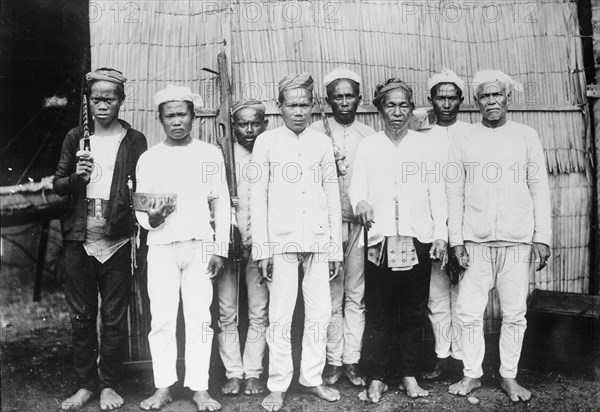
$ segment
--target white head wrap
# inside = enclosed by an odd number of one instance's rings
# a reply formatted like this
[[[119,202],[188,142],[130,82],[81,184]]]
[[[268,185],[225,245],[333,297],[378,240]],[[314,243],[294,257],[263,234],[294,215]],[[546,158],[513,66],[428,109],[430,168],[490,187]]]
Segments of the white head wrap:
[[[509,91],[513,89],[519,91],[523,91],[523,86],[517,81],[513,80],[510,76],[499,70],[483,70],[476,73],[473,79],[473,88],[476,95],[477,91],[477,88],[482,84],[490,82],[495,82],[500,83],[504,85],[507,91]]]
[[[188,101],[193,103],[195,108],[203,107],[203,101],[200,95],[193,93],[189,87],[183,86],[177,86],[169,84],[166,88],[159,91],[155,94],[154,99],[154,103],[158,106],[163,103],[174,101]]]
[[[361,83],[361,78],[358,74],[351,70],[344,68],[340,67],[335,69],[324,77],[324,87],[327,87],[331,83],[336,80],[341,79],[348,79],[354,81],[360,85]]]
[[[465,95],[465,82],[457,76],[457,74],[451,70],[444,67],[441,72],[434,75],[427,81],[427,91],[430,92],[432,88],[441,83],[451,83],[456,85],[460,89],[463,96]]]

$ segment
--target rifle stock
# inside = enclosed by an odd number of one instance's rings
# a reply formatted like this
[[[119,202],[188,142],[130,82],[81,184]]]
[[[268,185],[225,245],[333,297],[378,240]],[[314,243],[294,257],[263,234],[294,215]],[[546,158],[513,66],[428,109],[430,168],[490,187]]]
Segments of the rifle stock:
[[[220,100],[220,104],[216,120],[217,130],[217,142],[223,153],[226,171],[226,177],[231,199],[231,218],[232,223],[230,231],[230,256],[237,260],[241,258],[241,238],[237,229],[235,204],[237,203],[237,190],[236,169],[234,151],[234,143],[231,124],[230,107],[231,109],[231,87],[228,72],[228,63],[226,53],[220,52],[217,57],[219,80]]]
[[[341,154],[340,148],[336,145],[333,134],[329,125],[328,119],[324,109],[323,104],[319,95],[315,90],[315,99],[317,103],[325,129],[325,133],[331,140],[333,146],[336,165],[337,171],[337,175],[340,176],[346,175],[347,171],[347,165],[345,161],[345,156]]]

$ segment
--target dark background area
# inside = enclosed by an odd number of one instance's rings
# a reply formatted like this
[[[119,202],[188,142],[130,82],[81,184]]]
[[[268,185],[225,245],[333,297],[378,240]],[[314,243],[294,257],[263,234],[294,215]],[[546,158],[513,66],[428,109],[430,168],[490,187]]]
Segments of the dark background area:
[[[0,123],[0,186],[26,182],[30,178],[37,181],[44,176],[52,175],[59,159],[61,145],[67,131],[79,124],[82,75],[90,70],[89,47],[88,0],[3,0],[0,4],[0,110],[2,116]],[[68,98],[68,104],[61,108],[44,108],[44,99],[55,95]]]

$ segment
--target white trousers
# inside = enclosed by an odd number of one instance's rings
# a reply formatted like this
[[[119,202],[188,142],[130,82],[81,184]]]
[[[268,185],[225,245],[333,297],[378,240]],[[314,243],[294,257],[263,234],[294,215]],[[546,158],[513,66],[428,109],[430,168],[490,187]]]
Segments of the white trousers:
[[[488,293],[494,286],[497,290],[500,302],[502,319],[499,347],[501,365],[499,374],[504,378],[516,378],[526,324],[526,302],[528,291],[529,275],[532,263],[532,246],[525,244],[503,247],[491,247],[469,242],[465,243],[470,259],[470,264],[459,284],[459,291],[457,301],[457,316],[461,331],[461,345],[463,354],[464,376],[479,379],[483,374],[482,367],[485,351],[485,345],[483,331],[483,315],[488,302]]]
[[[363,248],[358,246],[358,239],[361,233],[362,226],[349,222],[343,222],[343,229],[344,249],[346,257],[342,271],[339,276],[330,282],[332,309],[330,324],[327,333],[327,364],[338,366],[345,364],[354,364],[359,362],[360,358],[365,325],[364,274],[364,261]]]
[[[441,262],[432,262],[432,266],[428,307],[428,315],[431,322],[435,340],[435,350],[437,358],[444,359],[451,356],[455,359],[462,360],[462,354],[460,348],[460,339],[461,333],[456,316],[456,303],[458,295],[458,285],[451,285],[450,279],[446,274],[445,269],[441,269]]]
[[[208,389],[209,368],[212,344],[213,332],[211,326],[211,316],[209,308],[212,300],[213,292],[211,281],[206,271],[211,255],[206,254],[201,240],[190,240],[163,245],[150,245],[148,252],[148,290],[152,318],[151,323],[151,331],[148,336],[153,363],[154,380],[156,388],[167,388],[177,381],[176,364],[177,353],[176,332],[177,316],[181,292],[185,322],[185,378],[184,385],[194,391]]]
[[[321,377],[326,361],[326,342],[327,329],[331,313],[331,304],[328,272],[328,263],[325,259],[327,255],[323,253],[286,253],[273,255],[273,278],[269,285],[270,298],[269,307],[269,333],[268,337],[269,355],[269,377],[267,385],[270,391],[287,391],[292,380],[293,368],[291,347],[292,319],[298,292],[298,268],[301,263],[304,270],[302,287],[305,309],[304,329],[299,382],[302,385],[311,387],[323,384]]]
[[[268,323],[268,304],[269,294],[266,282],[259,286],[262,278],[258,271],[257,261],[249,260],[245,266],[244,275],[248,293],[248,305],[249,325],[245,345],[243,359],[240,348],[240,339],[238,329],[239,289],[239,279],[237,266],[230,261],[227,262],[224,272],[219,278],[218,283],[219,317],[219,324],[221,331],[219,335],[219,352],[225,368],[227,378],[258,378],[263,370],[262,364],[267,345],[266,338]]]

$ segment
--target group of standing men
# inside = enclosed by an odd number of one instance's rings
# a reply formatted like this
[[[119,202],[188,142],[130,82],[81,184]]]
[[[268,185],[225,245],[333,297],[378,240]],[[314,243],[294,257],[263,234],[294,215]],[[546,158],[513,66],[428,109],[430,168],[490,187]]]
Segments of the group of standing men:
[[[450,356],[463,362],[464,379],[450,386],[449,392],[463,396],[480,387],[484,352],[483,317],[490,288],[497,287],[502,313],[500,348],[502,387],[513,401],[527,401],[531,395],[515,379],[523,339],[530,267],[535,260],[539,271],[550,255],[550,202],[545,162],[539,138],[532,128],[507,120],[508,98],[519,85],[501,71],[480,71],[474,77],[475,100],[483,119],[473,126],[456,120],[465,92],[465,83],[447,68],[431,78],[426,88],[438,122],[429,132],[408,130],[414,107],[412,87],[395,77],[377,86],[373,100],[385,127],[378,133],[356,119],[362,78],[348,69],[336,69],[325,77],[324,84],[333,117],[311,125],[314,79],[307,73],[286,76],[280,81],[278,99],[284,125],[268,131],[265,106],[259,101],[236,101],[231,110],[238,175],[235,217],[242,245],[241,272],[229,256],[230,204],[222,154],[216,147],[192,138],[190,132],[201,98],[186,87],[169,86],[156,94],[155,101],[166,138],[146,151],[146,138],[117,117],[124,98],[124,77],[117,70],[102,68],[87,75],[91,112],[93,116],[91,150],[83,150],[83,128],[72,129],[65,140],[54,184],[56,192],[72,195],[72,206],[65,222],[67,253],[66,297],[71,311],[75,357],[80,390],[61,405],[65,409],[80,409],[100,388],[100,407],[108,410],[120,407],[124,400],[115,392],[124,345],[135,219],[148,231],[148,289],[152,318],[149,339],[156,392],[139,405],[144,410],[158,410],[172,400],[170,388],[177,380],[175,328],[180,297],[185,317],[185,381],[199,410],[217,411],[222,406],[208,394],[208,374],[213,332],[209,308],[213,296],[212,281],[217,281],[219,310],[219,350],[228,378],[220,390],[226,395],[261,394],[266,390],[261,378],[264,355],[269,348],[268,391],[261,405],[270,412],[282,409],[292,378],[291,323],[299,287],[302,291],[305,311],[299,383],[302,390],[334,403],[341,395],[332,386],[344,375],[356,386],[368,386],[358,397],[376,404],[387,389],[390,372],[399,373],[403,390],[412,398],[429,395],[418,383],[417,362],[422,330],[428,313],[435,333],[438,364],[428,377],[435,377],[448,367]],[[239,273],[243,273],[248,293],[249,328],[242,354],[238,331]],[[129,202],[133,192],[161,195],[163,200],[151,200],[146,210],[133,213]],[[456,286],[444,272],[447,260],[463,270]],[[96,328],[98,292],[102,299],[102,331],[99,348]],[[366,376],[358,369],[365,334]]]

